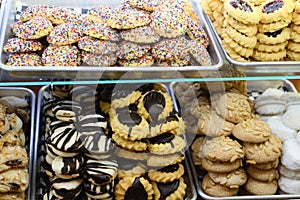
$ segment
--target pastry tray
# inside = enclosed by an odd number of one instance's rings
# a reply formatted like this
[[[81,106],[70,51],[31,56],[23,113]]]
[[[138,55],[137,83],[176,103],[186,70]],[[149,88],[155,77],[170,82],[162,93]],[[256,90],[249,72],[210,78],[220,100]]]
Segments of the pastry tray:
[[[234,60],[226,51],[222,46],[221,41],[221,39],[215,29],[211,20],[206,13],[205,13],[203,9],[200,13],[201,17],[207,21],[207,23],[213,34],[213,36],[212,36],[217,42],[220,49],[221,54],[224,54],[224,56],[229,63],[230,64],[236,69],[241,72],[243,72],[249,74],[276,74],[299,75],[300,73],[300,61],[271,61],[267,62],[263,61],[261,62],[257,61],[245,62]]]
[[[37,173],[32,173],[32,179],[35,183],[32,188],[32,193],[31,200],[39,199],[43,199],[42,196],[43,188],[45,185],[44,178],[45,174],[41,164],[45,157],[46,153],[44,142],[45,138],[44,139],[45,126],[43,109],[43,105],[46,100],[53,97],[52,93],[53,89],[52,90],[52,85],[45,85],[39,90],[37,102],[36,128],[35,135],[34,133],[36,139],[34,145],[36,147],[33,151],[34,156],[33,156],[35,165],[33,165],[33,171]],[[188,160],[189,159],[185,159],[184,164],[185,169],[185,173],[183,177],[187,186],[186,192],[186,196],[184,200],[197,200],[197,191],[195,187],[193,176],[191,170]],[[186,148],[185,157],[188,157],[189,153],[188,147]],[[168,87],[163,85],[167,92],[169,92]]]
[[[23,128],[25,135],[25,146],[28,156],[29,159],[28,164],[29,162],[28,168],[29,180],[28,187],[26,193],[25,199],[27,200],[31,200],[32,189],[34,185],[32,181],[33,180],[31,175],[35,173],[33,169],[34,162],[33,162],[34,142],[34,127],[35,119],[34,117],[35,113],[35,109],[36,97],[33,91],[29,89],[25,88],[17,87],[0,87],[0,97],[9,96],[13,96],[21,98],[26,100],[27,101],[29,106],[26,108],[26,112],[27,112],[30,118],[29,121]]]
[[[257,200],[266,199],[300,199],[300,194],[285,194],[284,195],[282,191],[278,191],[275,195],[247,195],[239,196],[217,197],[213,197],[207,194],[202,190],[201,183],[202,177],[203,179],[204,172],[198,169],[194,164],[190,153],[187,157],[190,163],[191,171],[193,175],[194,180],[196,189],[198,194],[200,195],[201,199],[205,199],[214,200],[216,199],[221,200],[235,200],[239,199],[246,200],[253,199]],[[290,92],[298,92],[294,86],[290,81],[286,80],[264,80],[262,81],[247,81],[247,86],[249,98],[253,100],[263,93],[266,89],[271,88],[277,88],[283,91]],[[176,95],[174,91],[176,85],[176,81],[170,84],[170,92],[173,99],[176,99]],[[189,137],[189,141],[191,141],[195,138]],[[175,103],[179,101],[173,100]]]
[[[217,43],[212,36],[211,30],[208,26],[206,20],[201,19],[200,8],[196,0],[190,0],[191,4],[202,23],[204,28],[208,35],[210,40],[210,44],[208,50],[211,56],[213,64],[210,66],[197,66],[175,67],[160,67],[156,66],[146,67],[95,67],[96,66],[88,67],[89,66],[80,67],[38,66],[26,66],[22,67],[18,66],[9,66],[5,65],[7,55],[1,50],[0,57],[0,67],[12,76],[20,77],[41,78],[48,78],[55,77],[75,79],[88,79],[92,80],[107,79],[130,79],[147,78],[151,79],[162,78],[180,78],[187,77],[191,78],[202,77],[207,73],[220,69],[223,65],[223,60],[217,47]],[[109,0],[91,0],[87,1],[81,0],[76,1],[70,0],[59,1],[47,0],[3,0],[0,13],[2,17],[2,21],[0,31],[0,49],[2,50],[4,45],[8,39],[12,37],[12,33],[11,29],[13,25],[14,21],[16,21],[21,11],[27,7],[33,5],[56,5],[68,8],[71,8],[80,13],[85,14],[89,8],[99,5],[109,5],[112,7],[117,7],[123,0],[117,0],[113,1]]]

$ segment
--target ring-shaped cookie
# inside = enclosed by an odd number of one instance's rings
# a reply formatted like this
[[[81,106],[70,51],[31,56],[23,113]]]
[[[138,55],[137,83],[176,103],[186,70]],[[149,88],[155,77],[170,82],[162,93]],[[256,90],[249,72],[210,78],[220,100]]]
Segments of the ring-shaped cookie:
[[[228,15],[241,22],[245,24],[257,24],[260,20],[260,14],[255,6],[250,2],[246,0],[230,0],[224,2],[224,9],[228,14]]]
[[[140,140],[137,140],[133,141],[125,139],[117,133],[114,133],[112,136],[112,138],[117,145],[128,150],[137,151],[145,151],[147,148],[147,143]]]
[[[150,170],[148,173],[149,179],[156,182],[163,182],[163,183],[167,182],[171,182],[175,180],[175,179],[179,179],[184,173],[184,166],[180,163],[179,163],[172,165],[168,166],[158,169],[154,170]]]
[[[251,25],[245,24],[234,19],[234,18],[227,15],[226,16],[224,22],[224,27],[227,27],[228,25],[237,30],[241,33],[249,37],[253,36],[257,34],[257,25]]]
[[[257,40],[256,36],[251,36],[251,37],[244,35],[237,30],[230,26],[226,26],[228,27],[224,28],[225,32],[236,42],[242,46],[248,48],[254,48],[256,44]]]
[[[232,48],[223,40],[222,41],[222,46],[230,57],[235,60],[243,62],[247,62],[248,61],[247,59],[243,57],[239,54]]]
[[[152,186],[147,179],[146,179],[142,177],[127,177],[122,179],[121,179],[115,187],[115,192],[114,192],[116,200],[122,200],[127,198],[129,199],[133,199],[137,197],[138,194],[139,199],[147,199],[151,200],[154,193]]]
[[[259,7],[261,11],[261,17],[260,22],[263,23],[270,23],[274,22],[287,18],[293,12],[294,8],[294,2],[291,0],[269,0],[265,2]]]
[[[290,28],[286,28],[288,27],[284,28],[275,32],[269,33],[258,33],[256,37],[257,37],[258,42],[265,44],[275,44],[282,43],[290,39],[291,33],[291,32]]]
[[[253,52],[253,48],[249,48],[243,47],[243,46],[239,44],[226,33],[224,33],[222,34],[224,43],[225,43],[229,46],[236,52],[241,56],[247,58],[251,56],[252,56]],[[256,41],[255,42],[256,44]]]
[[[180,178],[171,182],[163,183],[155,182],[151,183],[153,184],[154,194],[154,200],[164,199],[168,200],[179,199],[183,199],[186,193],[186,190],[187,186],[185,183],[183,178],[181,176]]]
[[[282,20],[271,23],[260,23],[257,25],[258,29],[258,31],[262,33],[265,32],[274,32],[281,29],[286,27],[290,24],[292,20],[292,16],[290,15],[286,18],[282,19]],[[299,19],[300,21],[300,18]]]

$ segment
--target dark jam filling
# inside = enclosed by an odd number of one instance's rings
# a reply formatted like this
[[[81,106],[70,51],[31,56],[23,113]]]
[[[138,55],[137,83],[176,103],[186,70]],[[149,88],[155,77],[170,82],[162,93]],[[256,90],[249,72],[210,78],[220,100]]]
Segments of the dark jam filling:
[[[157,183],[158,188],[160,192],[160,196],[159,200],[163,200],[165,199],[177,190],[179,186],[179,180],[176,180],[172,182],[162,183]]]
[[[150,143],[153,144],[163,144],[171,142],[175,137],[174,134],[170,133],[165,133],[160,135],[159,135],[155,137],[149,139]]]
[[[139,178],[135,178],[134,182],[133,183],[127,190],[124,196],[124,200],[147,200],[148,198],[148,194],[144,187],[142,183],[141,183]]]
[[[165,101],[164,95],[159,92],[155,91],[152,91],[145,95],[143,102],[145,108],[150,115],[153,120],[155,120],[157,119],[159,114],[162,112],[165,107],[166,102]]]
[[[158,170],[158,171],[163,172],[169,173],[177,171],[179,169],[179,165],[177,162],[176,164],[167,166],[163,168],[159,169]]]
[[[284,3],[283,1],[279,0],[275,0],[273,1],[268,3],[264,5],[262,12],[268,14],[268,13],[272,13],[276,11],[277,10],[278,10],[283,7]]]
[[[253,10],[250,5],[246,2],[242,0],[232,0],[231,2],[230,0],[230,5],[234,7],[235,9],[239,9],[243,11],[249,12],[253,12]]]
[[[273,38],[277,37],[277,35],[281,34],[282,30],[281,28],[280,30],[278,30],[274,32],[265,32],[264,34],[269,37],[275,37]]]

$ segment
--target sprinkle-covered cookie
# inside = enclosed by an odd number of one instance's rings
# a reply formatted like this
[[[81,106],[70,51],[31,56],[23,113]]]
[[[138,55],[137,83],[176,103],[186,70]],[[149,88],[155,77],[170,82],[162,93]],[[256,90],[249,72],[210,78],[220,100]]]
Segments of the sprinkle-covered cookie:
[[[159,2],[158,0],[130,0],[128,1],[131,6],[141,9],[149,11],[153,11],[158,6]]]
[[[52,31],[53,27],[52,23],[47,18],[43,17],[37,17],[25,22],[19,21],[14,24],[13,27],[13,33],[18,37],[24,39],[38,39],[42,37],[46,36]]]
[[[119,49],[117,44],[113,42],[105,40],[102,40],[88,36],[84,36],[79,40],[78,45],[79,49],[81,49],[92,53],[104,55],[102,54],[111,54],[115,52]]]
[[[92,52],[81,51],[82,61],[86,63],[87,65],[92,66],[110,66],[114,65],[117,61],[117,56],[114,54],[103,54],[103,55],[91,53]]]
[[[147,66],[152,66],[154,64],[154,60],[152,56],[149,54],[150,55],[146,55],[135,59],[126,60],[128,59],[119,59],[118,62],[121,66],[130,66],[134,67]]]
[[[189,37],[193,40],[196,40],[202,44],[206,47],[209,45],[209,38],[201,23],[194,20],[190,18],[188,18],[188,26],[187,33]]]
[[[169,66],[177,67],[186,66],[191,66],[193,60],[189,54],[183,54],[185,55],[181,55],[177,58],[171,59],[156,59],[155,61],[155,65],[160,66],[168,67]],[[195,63],[195,65],[198,65],[198,63]]]
[[[194,41],[190,47],[190,49],[189,51],[196,60],[201,66],[208,66],[212,65],[212,61],[208,51],[207,50],[205,45],[204,44],[197,41]]]
[[[88,10],[87,15],[88,19],[96,23],[103,24],[101,23],[106,23],[112,14],[113,13],[113,9],[109,6],[103,5],[99,5],[101,6],[92,7],[92,8]]]
[[[49,7],[46,5],[32,5],[34,6],[30,6],[26,8],[26,9],[21,12],[20,16],[20,20],[24,22],[32,19],[39,16],[42,17],[46,17],[46,11]]]
[[[57,25],[70,22],[75,20],[75,19],[79,18],[79,14],[75,12],[75,11],[71,9],[58,6],[49,6],[48,10],[47,8],[46,11],[46,16],[53,24]]]
[[[47,40],[49,43],[57,46],[61,46],[70,44],[78,42],[80,38],[82,35],[80,28],[75,24],[71,23],[64,23],[66,24],[61,24],[57,26],[55,26],[49,35],[48,34]]]
[[[42,61],[44,65],[49,66],[79,66],[81,61],[79,49],[78,51],[77,47],[71,45],[67,45],[65,46],[48,46],[44,51],[42,55]]]
[[[39,41],[35,40],[28,40],[17,38],[12,38],[7,41],[8,42],[4,45],[3,50],[5,52],[13,53],[20,52],[29,52],[38,51],[42,50],[43,46]]]
[[[151,49],[151,47],[150,45],[142,44],[144,45],[131,42],[124,41],[120,44],[119,51],[119,55],[118,55],[120,59],[127,59],[127,60],[139,58],[144,56],[148,54]]]
[[[86,28],[84,32],[86,35],[94,37],[99,39],[106,40],[114,41],[116,42],[120,40],[120,36],[118,32],[114,29],[105,24],[97,24],[93,23],[86,27]]]
[[[149,26],[141,26],[143,27],[138,27],[133,29],[125,30],[120,33],[121,36],[124,40],[137,43],[154,43],[159,41],[160,40],[160,36]]]
[[[14,53],[9,55],[8,60],[6,64],[6,65],[17,66],[40,66],[42,65],[42,61],[40,56],[36,53]]]

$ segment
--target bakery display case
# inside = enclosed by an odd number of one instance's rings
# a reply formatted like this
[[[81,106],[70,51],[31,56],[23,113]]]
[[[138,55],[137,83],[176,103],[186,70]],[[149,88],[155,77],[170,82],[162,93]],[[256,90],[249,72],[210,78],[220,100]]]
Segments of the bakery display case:
[[[0,14],[0,105],[2,96],[16,96],[28,101],[27,112],[30,116],[26,126],[25,145],[28,158],[28,187],[20,194],[22,199],[47,199],[68,197],[72,199],[126,199],[137,193],[146,199],[198,199],[300,199],[298,167],[299,156],[295,154],[299,148],[298,106],[299,102],[296,88],[289,80],[300,79],[300,63],[289,59],[274,61],[256,61],[248,46],[259,49],[250,40],[240,41],[246,47],[238,48],[242,61],[234,54],[230,54],[216,23],[225,20],[228,16],[219,15],[224,8],[220,0],[168,0],[169,5],[165,4],[155,11],[157,0],[120,0],[116,1],[100,0],[78,1],[2,0]],[[225,33],[231,37],[224,40],[231,44],[237,29],[227,22]],[[247,0],[232,0],[232,6],[247,10]],[[216,12],[210,13],[205,2],[215,7]],[[292,30],[297,24],[290,25],[290,11],[286,21]],[[250,32],[241,28],[244,32],[241,37],[247,37]],[[67,12],[67,18],[56,14]],[[297,14],[295,6],[295,14],[292,18],[294,24]],[[249,29],[255,24],[246,22]],[[34,13],[41,17],[36,20]],[[219,145],[221,150],[213,148]],[[281,3],[289,0],[275,1]]]

